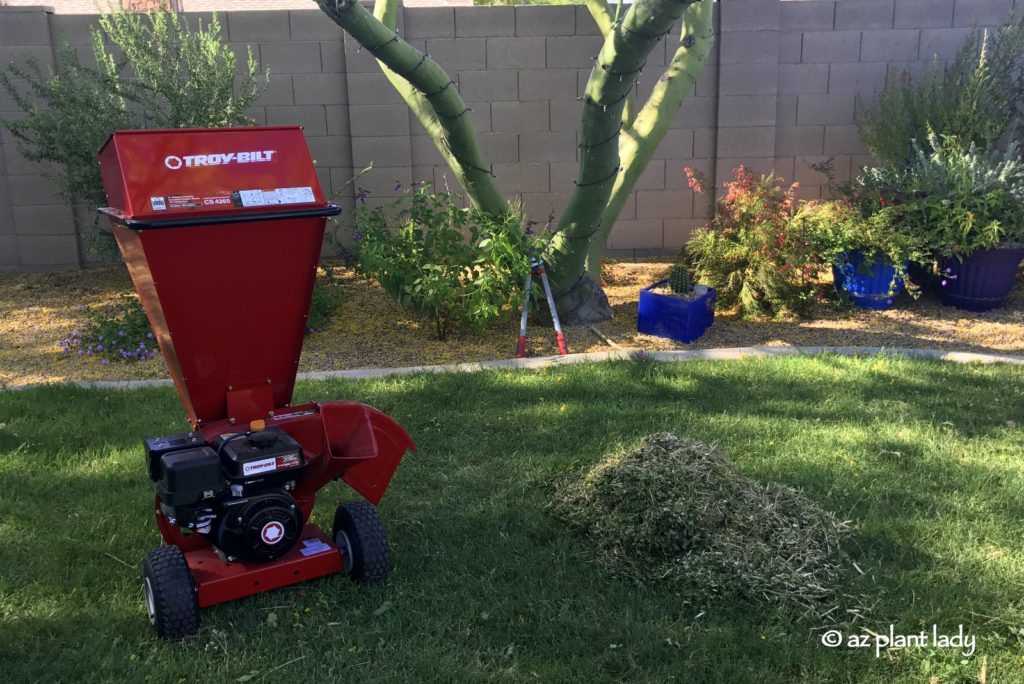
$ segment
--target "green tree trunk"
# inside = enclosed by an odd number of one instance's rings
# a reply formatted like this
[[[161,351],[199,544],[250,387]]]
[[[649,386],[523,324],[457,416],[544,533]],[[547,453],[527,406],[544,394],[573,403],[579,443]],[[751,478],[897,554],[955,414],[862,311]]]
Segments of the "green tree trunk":
[[[599,283],[600,254],[617,217],[704,64],[713,39],[711,26],[712,0],[639,0],[623,13],[621,3],[614,14],[602,0],[585,0],[605,39],[586,87],[581,116],[580,166],[575,189],[545,255],[560,314],[567,325],[595,322],[609,318],[612,313]],[[373,15],[354,0],[315,0],[323,11],[377,58],[383,70],[424,127],[476,206],[497,216],[509,211],[480,152],[462,99],[447,74],[434,61],[400,39],[394,31],[397,0],[378,0]],[[679,48],[646,103],[638,111],[633,101],[636,79],[654,47],[682,16]]]
[[[317,4],[334,21],[358,41],[363,48],[371,52],[386,69],[386,74],[392,83],[397,83],[399,91],[437,146],[474,204],[487,213],[501,215],[507,211],[507,205],[496,185],[492,174],[480,152],[468,114],[469,110],[450,77],[436,62],[401,39],[390,26],[353,0],[317,0]],[[395,1],[378,4],[380,16],[394,26]]]
[[[610,232],[636,184],[670,127],[677,112],[693,86],[707,59],[713,43],[713,6],[711,2],[698,2],[684,12],[678,48],[665,71],[654,87],[644,106],[632,121],[628,122],[619,138],[619,153],[623,171],[617,178],[605,210],[601,228],[590,244],[587,259],[587,269],[592,277],[599,278],[601,257]]]

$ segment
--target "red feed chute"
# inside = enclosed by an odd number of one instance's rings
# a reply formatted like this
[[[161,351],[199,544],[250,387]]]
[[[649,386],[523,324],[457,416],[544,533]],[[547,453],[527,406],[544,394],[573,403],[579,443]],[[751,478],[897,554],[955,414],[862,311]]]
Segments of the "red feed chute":
[[[156,520],[167,545],[152,552],[144,565],[149,613],[160,636],[184,636],[199,626],[180,618],[204,607],[345,569],[356,578],[379,579],[386,571],[387,541],[375,512],[365,502],[340,506],[330,538],[308,522],[319,488],[340,477],[373,504],[378,504],[405,452],[416,447],[403,428],[387,415],[361,404],[342,401],[290,406],[327,217],[341,211],[325,200],[300,127],[117,131],[98,153],[109,206],[100,209],[108,218],[194,432],[146,440],[150,476],[158,485]],[[160,617],[160,606],[191,594],[171,585],[168,596],[159,596],[176,571],[194,588],[195,602],[181,604]]]

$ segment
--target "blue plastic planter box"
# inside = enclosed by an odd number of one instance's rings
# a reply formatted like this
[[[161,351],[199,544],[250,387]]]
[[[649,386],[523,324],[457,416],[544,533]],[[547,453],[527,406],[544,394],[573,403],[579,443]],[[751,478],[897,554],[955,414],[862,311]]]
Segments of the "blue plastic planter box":
[[[715,289],[699,284],[693,289],[700,294],[690,301],[675,296],[655,293],[652,289],[665,285],[668,279],[658,282],[640,291],[638,324],[637,328],[639,332],[689,343],[701,337],[714,320],[714,311],[717,294]]]
[[[838,262],[832,266],[836,292],[840,294],[846,293],[857,307],[868,309],[887,309],[892,305],[894,297],[903,290],[904,284],[902,278],[894,278],[897,269],[880,254],[876,254],[870,263],[865,264],[865,256],[863,252],[857,250],[843,253]]]

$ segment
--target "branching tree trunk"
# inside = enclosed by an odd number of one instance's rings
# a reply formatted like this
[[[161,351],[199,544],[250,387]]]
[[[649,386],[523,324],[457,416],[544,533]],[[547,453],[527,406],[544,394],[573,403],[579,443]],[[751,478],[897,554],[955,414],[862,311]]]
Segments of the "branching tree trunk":
[[[623,15],[621,5],[614,16],[603,0],[585,0],[605,40],[587,84],[582,106],[580,160],[575,189],[545,255],[561,317],[569,326],[609,319],[612,313],[599,283],[601,252],[617,217],[704,64],[712,44],[712,0],[637,0]],[[467,115],[468,109],[447,73],[433,60],[402,40],[394,31],[398,0],[377,0],[373,15],[354,0],[315,0],[323,11],[376,57],[383,70],[423,126],[475,205],[497,216],[509,210],[481,153]],[[678,50],[645,103],[638,110],[633,101],[635,81],[654,47],[682,16]]]
[[[475,205],[486,212],[499,215],[507,211],[507,207],[479,150],[468,114],[469,110],[450,77],[435,61],[401,39],[394,31],[397,0],[379,0],[376,7],[376,16],[353,0],[318,0],[318,4],[324,12],[377,58],[385,72],[428,133]]]

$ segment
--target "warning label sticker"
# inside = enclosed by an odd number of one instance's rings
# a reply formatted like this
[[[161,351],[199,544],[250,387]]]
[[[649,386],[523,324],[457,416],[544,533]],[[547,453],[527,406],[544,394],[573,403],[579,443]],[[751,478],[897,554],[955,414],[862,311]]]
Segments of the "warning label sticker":
[[[276,205],[284,205],[316,202],[311,186],[280,188],[265,190],[257,189],[239,190],[231,196],[237,195],[237,203],[244,207],[256,207]]]
[[[169,209],[191,208],[198,207],[202,205],[201,199],[194,195],[172,195],[167,197],[167,205]]]
[[[308,556],[332,550],[331,546],[319,539],[305,539],[299,552],[304,556]]]
[[[306,186],[285,188],[237,190],[210,195],[182,194],[150,197],[149,201],[153,211],[162,211],[201,208],[258,207],[312,203],[316,201],[312,188]]]

